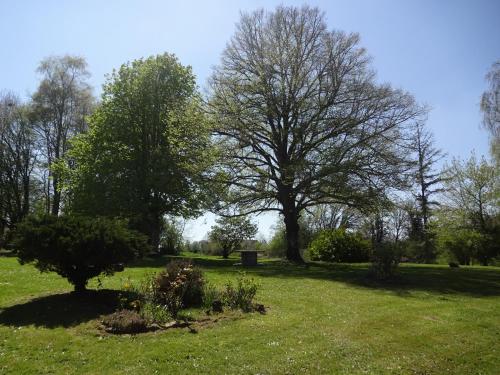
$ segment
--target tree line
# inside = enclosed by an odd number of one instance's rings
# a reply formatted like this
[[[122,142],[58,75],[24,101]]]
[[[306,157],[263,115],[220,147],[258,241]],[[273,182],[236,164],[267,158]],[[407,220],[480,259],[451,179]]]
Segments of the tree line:
[[[498,255],[499,211],[497,166],[485,159],[453,160],[442,173],[439,164],[444,156],[424,123],[428,110],[409,93],[377,82],[367,51],[360,46],[359,35],[328,29],[323,12],[316,8],[279,6],[275,10],[244,13],[211,76],[207,95],[201,95],[191,68],[183,65],[175,56],[167,53],[125,63],[107,77],[99,101],[91,94],[87,64],[81,56],[48,57],[39,64],[40,85],[27,102],[6,91],[0,97],[0,238],[5,245],[17,224],[31,214],[100,216],[127,219],[130,227],[146,234],[153,249],[159,248],[166,229],[165,217],[195,217],[208,209],[232,220],[265,211],[278,212],[283,220],[284,255],[291,261],[302,262],[305,232],[342,227],[349,231],[360,231],[375,244],[406,242],[415,248],[415,259],[424,262],[434,261],[439,240],[449,248],[464,249],[464,244],[473,243],[473,256],[484,264]],[[498,156],[498,63],[488,75],[490,87],[481,99],[485,125],[491,131],[493,156]],[[225,236],[214,228],[211,237],[221,239]],[[252,234],[252,224],[242,220]],[[226,253],[235,247],[228,243]]]

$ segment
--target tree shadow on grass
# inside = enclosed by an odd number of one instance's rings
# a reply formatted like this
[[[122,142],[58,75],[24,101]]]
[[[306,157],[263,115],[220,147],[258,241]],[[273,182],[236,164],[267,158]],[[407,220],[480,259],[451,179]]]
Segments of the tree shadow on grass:
[[[89,290],[87,293],[80,295],[73,293],[54,294],[33,299],[27,302],[3,308],[0,308],[0,325],[11,326],[25,326],[32,325],[49,328],[62,327],[71,327],[95,319],[104,314],[115,312],[119,305],[119,291],[111,290]]]
[[[390,291],[402,297],[411,296],[411,292],[419,291],[437,294],[449,295],[458,294],[476,297],[500,296],[500,269],[472,267],[464,267],[457,269],[432,265],[415,265],[405,264],[399,267],[399,274],[394,280],[386,282],[377,281],[370,277],[369,264],[340,264],[310,263],[304,266],[296,265],[281,261],[273,261],[265,260],[259,265],[255,267],[248,267],[234,266],[235,260],[210,259],[205,257],[193,259],[194,263],[205,269],[229,273],[236,273],[244,270],[247,274],[263,277],[306,279],[319,279],[336,281],[346,283],[356,287]]]

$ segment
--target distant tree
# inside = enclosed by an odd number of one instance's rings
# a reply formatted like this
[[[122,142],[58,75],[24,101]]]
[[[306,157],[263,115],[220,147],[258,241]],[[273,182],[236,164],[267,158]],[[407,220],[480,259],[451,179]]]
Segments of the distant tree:
[[[28,117],[28,107],[21,102],[13,93],[2,93],[0,97],[0,247],[6,228],[11,229],[29,213],[34,183],[33,173],[36,163],[36,156],[35,137],[33,126]]]
[[[500,162],[500,60],[493,64],[490,71],[486,76],[486,78],[489,84],[489,89],[483,93],[481,100],[481,109],[483,113],[483,124],[490,133],[491,135],[492,153],[499,164]]]
[[[185,245],[183,237],[184,226],[184,222],[180,220],[176,220],[175,218],[164,218],[161,230],[159,251],[163,254],[169,254],[178,255],[183,249]]]
[[[217,242],[221,246],[223,258],[228,258],[229,255],[240,247],[243,241],[252,239],[258,231],[257,225],[253,224],[248,218],[241,216],[236,216],[234,217],[221,217],[216,221],[216,225],[212,226],[209,236],[210,239]]]
[[[87,64],[84,58],[66,55],[46,58],[42,60],[37,70],[41,74],[42,79],[37,90],[32,96],[33,104],[33,115],[36,121],[36,128],[39,135],[41,155],[44,159],[45,169],[46,212],[57,216],[60,212],[61,200],[61,194],[60,177],[53,167],[60,159],[64,157],[69,148],[69,141],[71,137],[82,132],[86,129],[86,117],[90,114],[94,101],[87,79],[90,75],[87,69]]]
[[[474,250],[471,254],[483,264],[487,264],[492,259],[500,254],[500,209],[498,193],[498,188],[500,181],[494,165],[489,164],[483,157],[479,162],[473,154],[470,159],[464,162],[455,159],[447,169],[446,191],[445,193],[446,201],[441,213],[440,225],[440,237],[453,237],[455,233],[461,233],[460,241],[466,238],[468,242],[476,238],[478,242],[467,247]],[[457,241],[446,241],[455,249],[458,245]]]
[[[101,218],[88,218],[82,217],[46,215],[42,217],[30,217],[19,225],[16,230],[15,244],[20,264],[31,263],[42,272],[55,272],[73,284],[76,292],[81,292],[85,291],[88,280],[101,274],[111,275],[115,272],[123,270],[124,264],[143,254],[147,249],[146,238],[138,233],[129,230],[123,222]]]
[[[195,78],[190,67],[182,66],[174,55],[162,54],[124,64],[110,75],[103,89],[102,102],[89,119],[89,131],[75,139],[64,170],[67,186],[71,196],[70,208],[74,212],[89,215],[118,216],[130,218],[134,228],[147,235],[154,251],[158,251],[163,215],[184,216],[196,215],[209,200],[208,188],[214,184],[208,179],[213,158],[209,128],[202,112]]]
[[[301,8],[279,6],[274,12],[259,11],[242,15],[235,34],[226,47],[220,64],[215,70],[211,79],[211,92],[210,103],[223,153],[222,167],[229,190],[221,210],[236,205],[244,214],[266,211],[277,211],[283,215],[286,230],[287,259],[302,263],[299,247],[299,219],[304,210],[319,204],[340,204],[357,207],[370,205],[376,197],[384,194],[387,187],[401,186],[409,166],[406,141],[410,138],[407,127],[424,112],[409,94],[377,83],[364,48],[359,47],[359,35],[327,30],[323,14],[317,9],[305,6]]]
[[[435,146],[434,140],[432,134],[425,128],[423,123],[417,123],[413,146],[417,161],[416,166],[414,183],[416,187],[415,197],[418,209],[412,217],[412,223],[413,227],[412,236],[415,241],[422,242],[419,246],[422,250],[421,254],[417,254],[418,258],[424,262],[432,262],[436,256],[432,240],[432,235],[429,225],[433,207],[439,205],[439,202],[433,199],[435,195],[443,191],[442,187],[443,179],[441,172],[436,171],[436,165],[444,156],[443,152]],[[422,222],[417,224],[417,220]]]
[[[390,208],[387,213],[388,218],[387,219],[388,233],[390,238],[393,242],[398,243],[408,235],[408,225],[409,219],[408,212],[405,208],[405,203],[400,200],[395,200]]]
[[[473,154],[470,159],[464,162],[455,158],[447,169],[447,180],[445,184],[447,204],[461,213],[464,219],[473,227],[480,230],[485,230],[492,218],[498,213],[499,207],[497,192],[498,185],[500,182],[494,166],[490,164],[483,157],[479,162]]]
[[[314,233],[327,229],[350,228],[354,227],[359,219],[359,212],[347,206],[339,204],[330,204],[328,205],[319,205],[311,208],[309,213],[305,216],[304,220],[307,227]]]

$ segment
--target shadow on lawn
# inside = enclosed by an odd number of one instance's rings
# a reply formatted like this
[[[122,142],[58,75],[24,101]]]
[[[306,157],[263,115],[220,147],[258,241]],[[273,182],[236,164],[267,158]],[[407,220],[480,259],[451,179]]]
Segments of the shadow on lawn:
[[[82,295],[77,295],[73,293],[69,293],[50,295],[33,299],[28,302],[0,309],[0,325],[13,326],[21,326],[34,325],[48,328],[63,327],[71,327],[97,318],[101,315],[111,313],[116,310],[119,304],[119,291],[111,290],[90,290]]]
[[[476,297],[489,296],[500,296],[500,269],[463,267],[459,269],[454,269],[445,267],[418,265],[404,265],[400,267],[397,279],[391,282],[379,282],[369,277],[369,264],[332,264],[310,263],[305,266],[299,266],[280,261],[265,261],[259,266],[246,268],[239,266],[234,266],[235,259],[224,260],[220,259],[194,258],[193,261],[200,266],[208,270],[218,270],[222,272],[236,273],[243,270],[250,275],[265,277],[322,279],[343,282],[358,287],[391,291],[400,296],[411,296],[412,291],[420,291],[438,294],[462,294]],[[164,263],[168,259],[163,259]]]
[[[132,267],[148,267],[161,268],[172,259],[185,258],[191,258],[194,263],[205,269],[235,274],[241,271],[261,277],[298,278],[322,279],[343,282],[359,287],[391,291],[401,296],[410,296],[411,291],[421,291],[440,294],[461,294],[479,297],[484,296],[500,296],[500,269],[463,267],[458,269],[454,269],[446,267],[404,264],[399,268],[399,277],[393,282],[377,282],[369,277],[369,266],[365,264],[340,264],[310,263],[304,267],[277,260],[270,260],[264,259],[260,265],[255,267],[249,267],[235,266],[239,258],[224,259],[216,257],[163,256],[156,258],[145,258],[133,264]]]

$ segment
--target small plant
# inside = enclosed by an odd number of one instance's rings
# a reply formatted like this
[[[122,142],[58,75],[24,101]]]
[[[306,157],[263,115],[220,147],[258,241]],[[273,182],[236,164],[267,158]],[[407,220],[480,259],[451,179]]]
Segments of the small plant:
[[[107,332],[123,334],[127,333],[139,333],[144,332],[148,330],[148,326],[146,320],[140,315],[135,311],[123,309],[112,314],[105,316],[102,322]]]
[[[371,272],[374,277],[379,280],[387,280],[393,278],[396,274],[397,270],[400,260],[400,251],[398,247],[393,244],[383,243],[376,245],[372,257],[372,261]]]
[[[166,307],[161,305],[156,304],[150,301],[149,301],[142,304],[139,312],[142,318],[146,320],[150,324],[163,324],[172,321],[172,317],[170,313]]]
[[[202,306],[206,309],[211,310],[209,309],[213,309],[215,303],[218,307],[219,303],[222,305],[222,292],[221,292],[213,285],[207,282],[204,286],[203,293]],[[216,309],[219,310],[221,309]]]
[[[255,296],[258,289],[258,286],[253,279],[249,278],[243,274],[238,277],[235,287],[232,283],[227,283],[224,291],[223,292],[223,300],[224,304],[228,306],[232,309],[240,309],[245,312],[253,311],[253,300]]]

